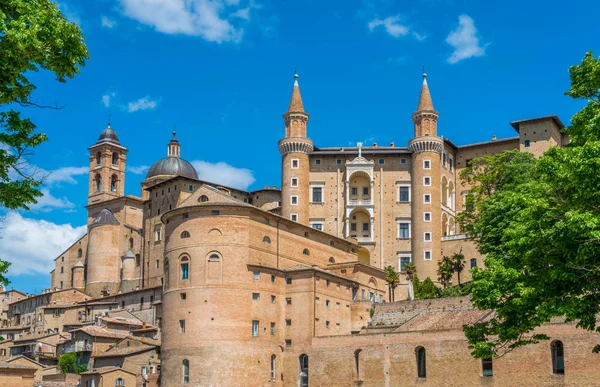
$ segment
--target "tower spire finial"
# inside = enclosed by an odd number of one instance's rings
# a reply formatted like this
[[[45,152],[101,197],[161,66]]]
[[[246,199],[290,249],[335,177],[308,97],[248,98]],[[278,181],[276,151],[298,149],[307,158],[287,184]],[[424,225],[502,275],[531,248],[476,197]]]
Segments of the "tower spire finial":
[[[425,66],[423,66],[422,69],[422,75],[423,79],[426,79],[427,75],[425,71]]]
[[[419,100],[417,111],[429,110],[433,111],[434,109],[430,93],[426,79],[427,75],[424,71],[424,66],[422,75],[423,79],[422,87]]]
[[[292,95],[290,102],[289,109],[288,107],[288,112],[300,112],[304,113],[304,109],[302,100],[299,88],[298,79],[299,77],[295,67],[294,74],[294,83]]]
[[[110,128],[111,128],[111,114],[109,111],[108,116],[108,123],[107,127]]]

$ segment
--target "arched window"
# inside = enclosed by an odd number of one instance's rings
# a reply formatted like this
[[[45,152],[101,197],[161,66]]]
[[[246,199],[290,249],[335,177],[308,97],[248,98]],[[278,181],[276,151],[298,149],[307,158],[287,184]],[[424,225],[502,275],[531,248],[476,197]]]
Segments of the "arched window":
[[[189,278],[189,260],[187,257],[183,257],[180,262],[181,275],[181,279],[184,280],[190,279]]]
[[[96,191],[99,192],[101,191],[101,177],[100,175],[96,175],[95,182],[96,180]]]
[[[112,192],[116,192],[117,190],[117,176],[115,175],[114,174],[111,178],[111,190]]]
[[[360,354],[362,350],[363,349],[359,349],[354,352],[355,363],[356,377],[357,380],[360,380]]]
[[[190,238],[191,236],[189,232],[187,231],[183,231],[180,236],[182,239],[185,238]]]
[[[554,341],[551,345],[552,365],[554,374],[560,374],[560,375],[564,374],[564,352],[563,343],[560,341]]]
[[[263,242],[269,244],[271,243],[271,241],[269,237],[268,236],[264,236],[263,238]]]
[[[426,378],[426,351],[424,347],[418,347],[415,352],[416,352],[417,367],[418,373],[418,377],[421,378]]]
[[[302,387],[308,387],[308,357],[306,354],[302,354],[299,358],[299,386]]]
[[[182,363],[182,383],[184,384],[188,384],[189,382],[189,360],[185,359],[184,359]]]
[[[200,195],[200,200],[198,201],[203,202],[208,202],[209,200],[209,199],[206,195],[202,195],[201,197]]]
[[[303,251],[303,255],[309,256],[310,254],[309,250],[308,249],[304,249]]]
[[[82,257],[82,249],[78,249],[78,257]]]
[[[102,162],[102,156],[101,152],[97,152],[96,157],[97,166],[98,164],[99,166]]]
[[[330,257],[329,259],[329,263],[333,263],[331,264],[335,263],[335,261],[334,257]]]
[[[271,355],[270,369],[271,371],[271,380],[274,382],[276,378],[276,355],[272,354],[274,355]]]
[[[132,249],[133,249],[134,244],[134,240],[135,239],[131,238],[129,240],[129,248]]]
[[[209,260],[214,260],[218,261],[220,258],[220,256],[218,254],[214,253],[209,256]]]
[[[114,165],[118,165],[118,155],[117,153],[113,153],[112,156],[112,164]]]

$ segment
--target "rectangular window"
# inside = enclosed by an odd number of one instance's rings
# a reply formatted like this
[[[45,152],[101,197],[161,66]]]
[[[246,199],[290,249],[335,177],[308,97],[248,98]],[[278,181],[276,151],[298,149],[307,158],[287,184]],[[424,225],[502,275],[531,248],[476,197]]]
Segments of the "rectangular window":
[[[286,339],[285,342],[285,347],[291,347],[292,345],[292,341],[290,339]]]
[[[154,234],[155,238],[155,242],[160,242],[161,240],[161,229],[162,228],[158,227],[156,229],[155,227]]]
[[[252,293],[252,298],[254,301],[258,301],[260,298],[260,294],[258,293]]]
[[[410,187],[408,186],[400,186],[399,189],[399,202],[409,202],[410,200]]]
[[[323,202],[322,197],[322,187],[312,187],[312,202],[315,203],[321,203]]]
[[[316,165],[320,165],[321,164],[321,160],[320,159],[316,159],[315,162]]]
[[[424,197],[424,203],[428,204],[431,203],[431,195],[429,194],[425,194]]]
[[[298,203],[298,196],[294,195],[292,195],[290,199],[291,205],[297,205]]]
[[[219,210],[212,210],[211,215],[214,216],[218,216],[219,214]]]
[[[330,279],[326,280],[326,287],[330,287],[330,280],[328,280]]]
[[[291,305],[292,303],[292,298],[286,298],[286,305]]]
[[[370,224],[366,222],[365,222],[361,225],[363,226],[362,229],[364,231],[369,231],[369,228]]]
[[[526,147],[526,148],[530,147],[530,140],[525,140],[524,143],[524,147]]]
[[[407,159],[405,158],[401,158],[400,163],[403,164],[407,164]]]
[[[189,274],[188,269],[188,263],[182,263],[181,266],[181,279],[184,280],[188,279]]]
[[[271,296],[271,303],[274,304],[276,303],[276,296],[272,295]]]
[[[259,321],[257,320],[252,320],[252,337],[258,337],[259,335]]]
[[[184,213],[182,216],[183,219],[188,219],[189,217],[189,213]]]
[[[493,366],[491,357],[486,359],[482,359],[482,370],[483,376],[493,376]]]
[[[296,221],[297,223],[298,219],[298,215],[296,214],[291,214],[291,219],[292,221]]]
[[[290,319],[286,319],[285,322],[286,326],[291,326],[292,324],[292,320]]]
[[[430,250],[426,250],[425,252],[424,250],[424,259],[426,260],[430,260],[432,259],[432,255]]]
[[[185,320],[179,320],[180,333],[185,333]]]
[[[385,159],[379,159],[379,163],[380,165],[384,165],[385,161]]]
[[[411,256],[409,255],[403,255],[399,256],[399,266],[400,272],[404,272],[405,271],[405,267],[411,263]]]
[[[312,228],[320,231],[323,231],[323,224],[321,223],[314,223],[310,226],[312,226]]]
[[[471,269],[477,267],[477,259],[475,258],[471,258],[470,261],[470,267]]]
[[[329,307],[330,305],[330,300],[326,300],[326,307]]]
[[[406,222],[401,222],[403,223],[399,223],[399,238],[402,239],[406,239],[410,238],[410,223]]]
[[[424,212],[424,222],[431,222],[431,212]]]
[[[330,321],[326,321],[326,328],[329,328],[330,326]]]
[[[354,196],[358,195],[358,188],[356,187],[352,187],[351,190],[351,195]]]
[[[351,228],[350,226],[351,231],[356,231],[357,229],[357,225],[356,223],[352,223],[350,224]]]
[[[286,278],[286,283],[287,285],[291,285],[292,283],[292,279],[293,278],[290,277]]]
[[[369,187],[363,187],[363,196],[368,196],[369,194]]]
[[[292,159],[291,162],[291,168],[296,169],[299,167],[299,160],[297,159]]]
[[[278,278],[274,275],[271,275],[271,281],[272,283],[276,283],[276,278]]]
[[[356,300],[357,296],[358,289],[356,288],[352,288],[352,300]]]
[[[337,165],[341,165],[342,164],[342,160],[341,159],[337,159],[336,162]]]
[[[443,152],[442,163],[443,167],[446,168],[447,158],[447,153],[445,152]]]
[[[431,161],[429,160],[424,160],[423,163],[423,169],[431,169]]]
[[[361,299],[364,300],[365,300],[365,291],[363,288],[361,291]]]
[[[424,186],[431,186],[431,178],[429,177],[424,177],[424,178],[423,182]]]
[[[296,178],[292,178],[291,181],[291,186],[293,187],[297,187],[298,185],[298,179]]]
[[[253,274],[253,279],[256,280],[260,280],[260,272],[256,271],[254,271]]]
[[[157,258],[155,265],[155,266],[157,270],[160,266],[160,262]]]
[[[187,293],[184,292],[180,293],[180,296],[181,300],[186,300],[187,295],[185,294]]]
[[[194,190],[194,186],[193,185],[189,185],[188,187],[189,191],[193,191]]]
[[[426,242],[430,242],[431,240],[431,232],[425,232],[424,235],[424,241]]]
[[[454,170],[454,161],[452,157],[449,157],[449,167],[451,172],[455,171]]]

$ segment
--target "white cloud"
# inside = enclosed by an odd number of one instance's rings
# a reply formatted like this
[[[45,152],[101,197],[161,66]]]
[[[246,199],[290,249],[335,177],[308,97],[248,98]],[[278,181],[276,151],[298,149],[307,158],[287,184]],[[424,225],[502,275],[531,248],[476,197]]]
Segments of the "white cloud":
[[[170,34],[179,34],[193,36],[198,36],[208,41],[220,43],[227,42],[240,42],[243,35],[243,29],[235,26],[230,19],[240,18],[249,20],[249,10],[239,9],[240,2],[236,0],[171,0],[167,1],[153,0],[120,0],[125,15],[142,23],[153,27],[160,32]]]
[[[70,6],[64,2],[63,3],[62,1],[58,3],[59,7],[60,10],[67,20],[80,26],[81,26],[82,21],[80,15]]]
[[[65,167],[55,170],[51,171],[47,173],[44,179],[44,183],[48,185],[52,185],[64,182],[71,184],[76,184],[77,182],[74,178],[74,176],[87,175],[89,172],[89,167]]]
[[[256,181],[251,170],[243,168],[236,168],[224,162],[211,163],[205,161],[197,160],[191,162],[198,174],[199,179],[214,183],[245,190],[253,183]]]
[[[30,211],[47,212],[57,209],[67,210],[72,210],[76,205],[70,201],[66,197],[58,198],[53,196],[50,192],[48,188],[42,188],[40,191],[43,196],[36,199],[38,203],[29,205]]]
[[[426,35],[420,34],[416,32],[413,31],[412,34],[415,39],[419,41],[422,41],[426,39],[427,37]]]
[[[407,35],[409,31],[409,28],[399,23],[400,18],[397,14],[396,16],[391,16],[384,19],[375,18],[370,22],[368,24],[368,28],[372,31],[376,28],[383,26],[388,34],[394,37],[398,37]]]
[[[105,107],[110,107],[111,103],[111,99],[115,97],[116,96],[116,92],[110,92],[104,95],[103,95],[101,100]]]
[[[103,16],[102,15],[101,22],[102,27],[108,28],[110,29],[116,26],[116,21],[108,18],[109,17]]]
[[[447,36],[446,42],[454,48],[454,51],[447,60],[447,62],[453,64],[467,58],[484,56],[487,44],[481,45],[473,19],[467,15],[459,15],[459,26]]]
[[[53,259],[86,233],[86,226],[73,227],[69,224],[56,224],[48,221],[25,218],[17,212],[9,212],[4,219],[2,225],[0,244],[0,258],[12,263],[9,269],[8,275],[32,274],[37,273],[47,274],[54,268]]]
[[[134,173],[132,174],[140,175],[146,172],[149,168],[149,166],[145,165],[141,165],[143,166],[127,166],[126,168],[127,172]]]
[[[139,110],[150,110],[156,108],[156,107],[158,103],[156,100],[152,100],[149,95],[141,98],[136,101],[129,102],[127,106],[128,113],[129,112],[135,112]]]

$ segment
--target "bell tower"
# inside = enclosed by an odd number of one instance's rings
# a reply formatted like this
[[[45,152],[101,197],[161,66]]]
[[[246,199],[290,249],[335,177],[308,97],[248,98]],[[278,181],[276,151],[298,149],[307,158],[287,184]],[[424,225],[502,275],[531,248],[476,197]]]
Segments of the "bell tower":
[[[90,156],[89,190],[88,197],[88,205],[124,196],[125,170],[127,149],[121,145],[115,130],[111,128],[109,121],[107,128],[102,131],[97,142],[89,148]]]
[[[439,114],[434,109],[425,73],[423,73],[423,81],[417,110],[412,115],[414,126],[414,138],[409,141],[408,147],[412,154],[411,195],[413,204],[411,237],[412,253],[412,262],[416,265],[418,277],[423,279],[429,276],[432,280],[437,281],[437,263],[441,257],[441,156],[443,152],[443,139],[437,136],[437,122]]]
[[[298,74],[295,72],[293,89],[288,111],[283,114],[285,126],[285,137],[278,142],[279,151],[282,155],[282,216],[289,219],[308,225],[309,221],[309,154],[314,148],[312,141],[307,138],[307,123],[310,116],[304,110],[298,82]]]

